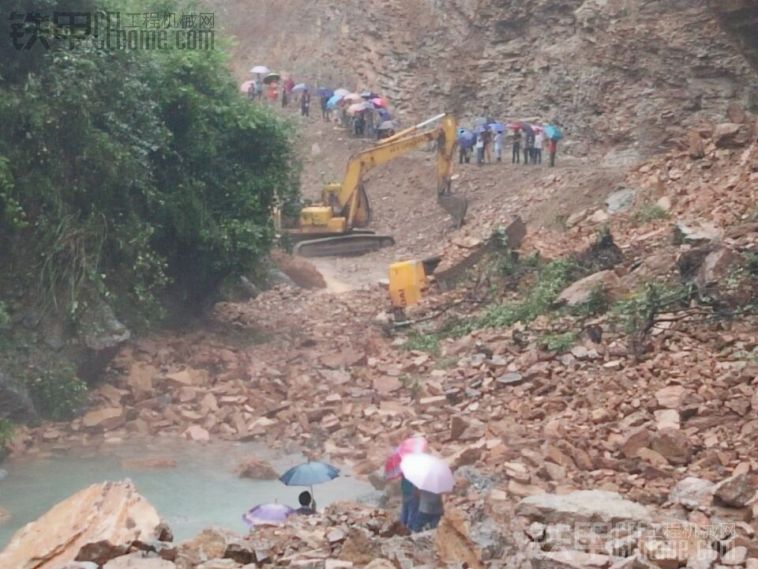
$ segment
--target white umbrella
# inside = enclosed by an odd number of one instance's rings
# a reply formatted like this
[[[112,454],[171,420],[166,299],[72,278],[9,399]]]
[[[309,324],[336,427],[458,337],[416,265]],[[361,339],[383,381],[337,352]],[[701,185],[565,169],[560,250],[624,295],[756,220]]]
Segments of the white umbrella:
[[[349,94],[351,92],[346,89],[342,88],[340,88],[334,91],[334,95],[337,96],[337,95],[343,97]]]
[[[405,478],[418,488],[425,491],[438,494],[452,491],[454,484],[454,480],[452,472],[446,462],[434,456],[424,453],[412,453],[404,456],[401,461],[400,468]]]
[[[259,65],[252,67],[250,71],[253,74],[267,74],[271,71],[270,70],[269,68],[263,65]]]

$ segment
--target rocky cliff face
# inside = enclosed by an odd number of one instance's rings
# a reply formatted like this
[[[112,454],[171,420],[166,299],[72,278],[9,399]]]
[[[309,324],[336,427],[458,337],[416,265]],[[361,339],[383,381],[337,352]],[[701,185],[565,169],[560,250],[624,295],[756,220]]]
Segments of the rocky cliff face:
[[[662,149],[672,138],[682,135],[681,125],[721,117],[730,101],[751,109],[758,105],[758,66],[754,60],[756,4],[755,0],[453,0],[387,0],[369,3],[344,3],[292,1],[286,2],[238,0],[222,3],[214,0],[218,5],[217,19],[239,37],[234,59],[235,70],[243,77],[253,63],[262,62],[305,78],[376,89],[384,93],[411,119],[449,108],[462,116],[475,116],[487,111],[498,116],[531,117],[560,121],[568,131],[567,143],[574,143],[575,154],[602,152],[610,163],[632,162]]]

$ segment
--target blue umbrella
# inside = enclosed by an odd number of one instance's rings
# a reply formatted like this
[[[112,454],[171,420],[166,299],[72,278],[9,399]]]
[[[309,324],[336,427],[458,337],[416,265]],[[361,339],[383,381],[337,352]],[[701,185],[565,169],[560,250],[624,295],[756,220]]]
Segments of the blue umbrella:
[[[285,472],[278,480],[289,486],[312,486],[318,484],[327,482],[339,476],[339,469],[325,463],[316,461],[304,463],[294,467]]]
[[[466,149],[474,146],[476,138],[475,134],[471,131],[461,127],[458,131],[457,141],[462,148]]]
[[[334,94],[334,93],[331,89],[324,87],[319,87],[317,93],[319,97],[331,98]]]
[[[505,132],[505,126],[501,123],[497,122],[493,122],[488,125],[488,128],[493,131],[497,133],[501,133]]]
[[[376,110],[378,111],[377,112],[382,121],[387,121],[391,120],[391,114],[386,109],[380,108]]]
[[[480,134],[484,132],[485,132],[486,129],[484,125],[476,125],[473,131],[476,134]]]
[[[327,102],[327,108],[331,110],[335,108],[340,101],[341,101],[343,96],[341,95],[334,94]]]
[[[562,138],[562,133],[559,127],[551,124],[544,127],[544,131],[545,135],[548,139],[554,140],[558,140]]]

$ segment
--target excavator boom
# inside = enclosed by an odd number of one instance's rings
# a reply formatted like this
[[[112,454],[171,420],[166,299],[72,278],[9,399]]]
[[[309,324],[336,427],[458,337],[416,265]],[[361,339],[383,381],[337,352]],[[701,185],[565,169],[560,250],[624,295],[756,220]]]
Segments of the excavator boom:
[[[454,151],[456,143],[456,122],[450,114],[440,114],[379,142],[374,146],[355,154],[349,159],[343,181],[339,184],[329,184],[322,190],[322,204],[303,208],[297,227],[282,230],[296,240],[308,238],[294,246],[294,252],[304,256],[322,256],[360,254],[394,244],[393,237],[385,235],[377,235],[362,229],[367,226],[371,216],[368,199],[363,186],[363,178],[368,171],[431,142],[437,142],[437,189],[439,197],[449,193]]]

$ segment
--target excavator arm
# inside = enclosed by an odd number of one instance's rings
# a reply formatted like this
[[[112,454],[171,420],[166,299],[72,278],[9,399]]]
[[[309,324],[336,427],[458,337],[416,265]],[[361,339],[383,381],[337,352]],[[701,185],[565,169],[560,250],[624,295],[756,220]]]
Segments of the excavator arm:
[[[285,229],[285,233],[296,240],[307,239],[296,244],[293,250],[297,254],[308,256],[359,254],[394,244],[392,236],[380,235],[361,229],[366,227],[370,219],[369,201],[363,187],[363,178],[368,171],[430,142],[435,142],[437,147],[437,177],[438,203],[447,209],[444,201],[449,199],[454,152],[456,143],[456,122],[450,114],[440,114],[381,141],[374,146],[350,157],[342,183],[325,185],[322,194],[322,203],[306,207],[301,210],[297,227]]]
[[[441,114],[400,132],[389,138],[383,140],[374,147],[353,155],[348,162],[345,175],[337,199],[338,205],[343,208],[353,205],[357,198],[363,177],[370,170],[394,159],[429,142],[436,141],[438,146],[437,159],[438,194],[449,193],[454,151],[456,140],[456,124],[454,118],[447,114]],[[441,123],[437,127],[430,129],[424,128],[441,119]]]

